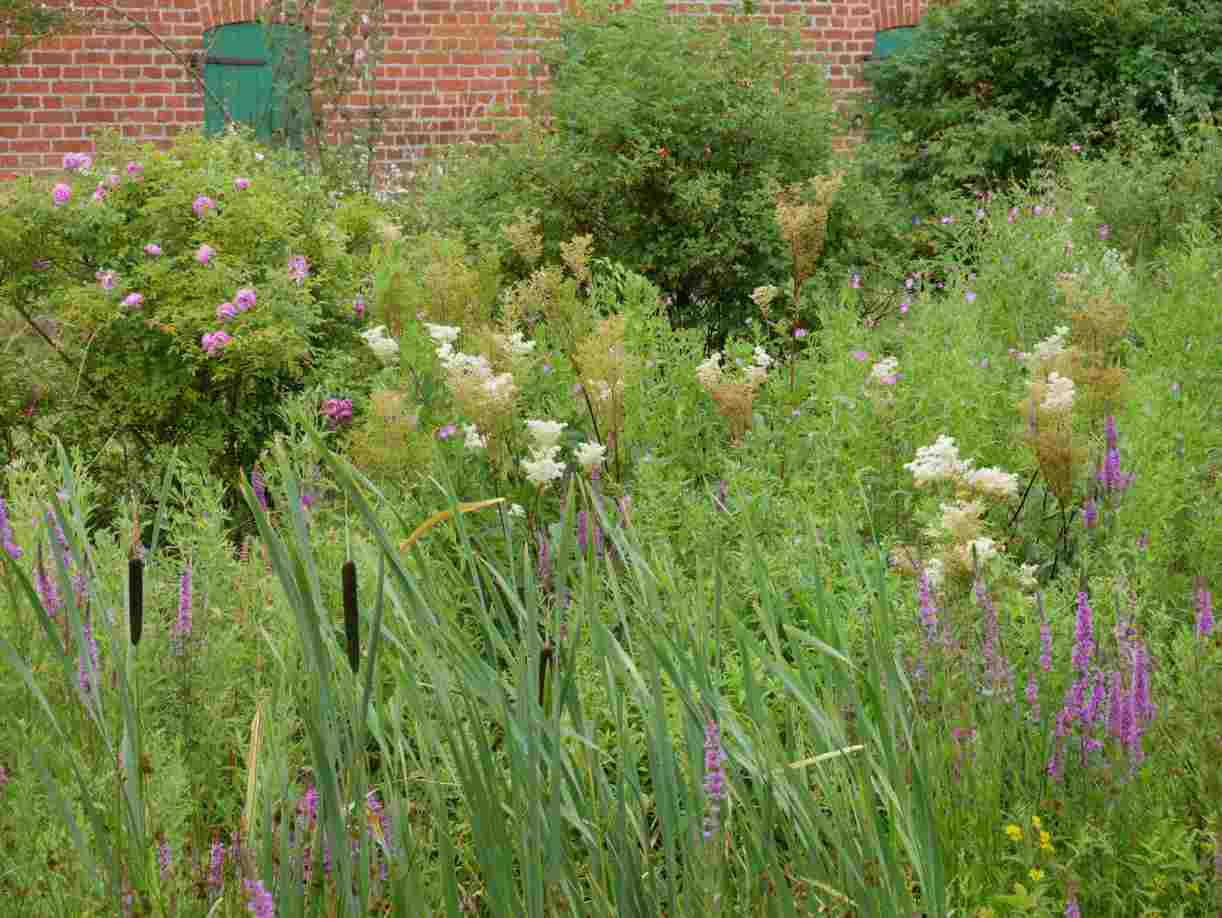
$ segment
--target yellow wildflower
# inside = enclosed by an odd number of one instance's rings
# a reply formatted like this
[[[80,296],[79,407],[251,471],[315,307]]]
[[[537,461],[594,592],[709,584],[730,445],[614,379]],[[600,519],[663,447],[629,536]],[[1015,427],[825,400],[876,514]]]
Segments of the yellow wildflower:
[[[1040,830],[1040,849],[1047,852],[1052,852],[1053,850],[1050,833],[1046,831]]]
[[[1042,821],[1038,815],[1033,815],[1031,818],[1031,823],[1033,827],[1037,829],[1042,829]]]
[[[1031,880],[1035,883],[1039,883],[1043,878],[1044,874],[1043,870],[1036,868],[1030,869],[1028,874]]]
[[[1005,833],[1012,841],[1017,843],[1023,839],[1023,830],[1017,825],[1012,823],[1005,827]]]

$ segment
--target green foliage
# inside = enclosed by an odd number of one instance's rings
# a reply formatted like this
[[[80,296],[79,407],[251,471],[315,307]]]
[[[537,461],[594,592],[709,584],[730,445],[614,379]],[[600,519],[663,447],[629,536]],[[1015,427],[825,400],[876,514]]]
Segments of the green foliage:
[[[919,27],[912,47],[875,65],[872,71],[878,118],[895,130],[906,153],[905,181],[913,186],[938,180],[956,185],[999,185],[1028,178],[1046,157],[1046,147],[1076,144],[1093,151],[1124,143],[1124,122],[1166,128],[1176,111],[1173,88],[1181,86],[1191,111],[1215,109],[1222,91],[1222,12],[1215,3],[1189,0],[964,0],[932,11]],[[1164,130],[1159,142],[1166,147],[1176,139]]]
[[[447,174],[430,205],[472,238],[488,238],[517,211],[539,210],[548,251],[576,235],[593,234],[597,254],[610,257],[647,276],[673,298],[671,316],[682,325],[704,324],[717,336],[744,325],[752,288],[785,273],[785,254],[772,219],[776,187],[803,181],[825,170],[830,153],[831,112],[818,68],[794,60],[794,38],[785,31],[735,23],[702,26],[697,17],[668,15],[660,3],[649,2],[612,13],[601,7],[585,8],[563,20],[560,41],[544,47],[554,78],[527,135]]]
[[[43,359],[59,369],[43,378],[51,411],[43,429],[99,454],[102,464],[123,473],[120,454],[101,450],[117,433],[141,452],[164,444],[183,444],[224,477],[252,463],[277,423],[277,401],[310,381],[315,366],[334,352],[347,351],[362,357],[355,374],[371,371],[366,349],[359,347],[352,305],[363,279],[360,252],[370,246],[370,207],[351,200],[338,210],[314,183],[270,160],[238,135],[214,143],[188,137],[164,153],[116,143],[100,154],[91,174],[62,175],[72,200],[57,207],[46,184],[26,180],[11,196],[0,222],[0,296],[7,304],[6,328],[24,327],[28,347],[42,348]],[[226,320],[217,314],[243,287],[255,291],[257,305]],[[233,339],[210,356],[201,345],[202,336],[222,330]],[[298,283],[289,270],[290,257],[307,260],[310,274]],[[50,344],[41,339],[32,327],[41,315],[49,318]],[[213,203],[197,215],[194,208],[202,195]],[[214,254],[205,260],[199,253],[204,245]]]

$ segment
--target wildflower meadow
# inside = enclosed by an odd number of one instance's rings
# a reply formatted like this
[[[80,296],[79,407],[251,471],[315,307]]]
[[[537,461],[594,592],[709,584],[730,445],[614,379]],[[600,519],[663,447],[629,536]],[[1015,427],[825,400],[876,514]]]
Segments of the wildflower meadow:
[[[717,253],[719,155],[677,138],[616,153],[641,199],[664,180],[681,207],[578,225],[517,184],[485,209],[461,207],[490,176],[529,176],[558,153],[542,135],[480,160],[464,152],[418,182],[371,195],[328,189],[297,153],[266,149],[240,131],[154,149],[111,137],[52,176],[0,188],[0,914],[28,916],[880,916],[1222,916],[1222,632],[1213,601],[1222,584],[1222,211],[1188,204],[1153,231],[1133,202],[1150,176],[1209,160],[1217,129],[1204,118],[1186,150],[1050,148],[1029,183],[879,198],[887,144],[833,156],[824,145],[726,196],[752,237]],[[682,208],[700,206],[710,217],[684,242]],[[599,236],[648,224],[648,247]],[[753,87],[749,105],[789,105]]]

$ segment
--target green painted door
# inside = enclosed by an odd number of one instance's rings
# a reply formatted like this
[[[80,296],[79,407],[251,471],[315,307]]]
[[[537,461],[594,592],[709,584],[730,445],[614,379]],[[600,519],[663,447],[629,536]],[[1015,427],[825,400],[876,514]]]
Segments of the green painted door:
[[[303,145],[307,111],[307,99],[304,90],[309,71],[307,36],[302,30],[282,25],[267,27],[255,21],[218,26],[205,34],[205,131],[211,134],[224,130],[226,110],[230,119],[253,127],[259,140],[265,143],[299,148]]]

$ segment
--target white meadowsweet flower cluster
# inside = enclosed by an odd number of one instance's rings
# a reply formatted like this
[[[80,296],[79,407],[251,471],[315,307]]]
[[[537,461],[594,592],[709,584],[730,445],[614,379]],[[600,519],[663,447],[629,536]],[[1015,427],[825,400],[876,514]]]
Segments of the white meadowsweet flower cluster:
[[[1040,406],[1042,410],[1051,413],[1063,413],[1071,410],[1074,402],[1075,388],[1073,380],[1054,371],[1049,374],[1044,398]]]
[[[963,568],[969,571],[973,570],[973,553],[976,561],[982,566],[998,556],[997,544],[992,538],[981,536],[967,543],[957,546],[956,551]]]
[[[487,437],[480,434],[477,427],[473,424],[468,424],[463,427],[465,436],[464,445],[466,449],[474,451],[487,448]]]
[[[953,438],[943,434],[930,446],[918,448],[915,459],[903,467],[912,473],[915,486],[919,488],[945,481],[958,480],[970,470],[971,461],[960,459],[958,449]]]
[[[461,328],[457,326],[447,326],[428,323],[424,323],[425,329],[431,339],[439,344],[447,344],[452,346],[460,333]]]
[[[940,588],[945,579],[945,566],[943,561],[938,558],[932,558],[926,562],[923,570],[931,588],[936,589]]]
[[[574,452],[576,460],[586,474],[589,474],[606,459],[606,447],[596,442],[588,441],[579,445]]]
[[[521,460],[521,464],[528,480],[537,486],[542,487],[562,477],[565,467],[563,463],[556,461],[561,449],[559,442],[567,423],[533,419],[526,422],[527,428],[532,441],[530,458]]]
[[[1001,499],[1017,498],[1019,486],[1018,476],[998,468],[990,467],[970,471],[965,474],[964,481],[969,488],[985,496]]]
[[[942,503],[941,508],[942,514],[940,523],[942,529],[950,533],[956,540],[965,541],[969,540],[978,533],[981,523],[981,518],[984,510],[983,505],[976,501],[960,501],[953,504]]]
[[[362,338],[370,348],[378,359],[384,366],[393,364],[398,362],[400,349],[397,341],[387,335],[387,326],[381,325],[361,333]]]
[[[533,353],[537,342],[526,340],[521,332],[515,332],[508,336],[498,334],[495,339],[500,347],[512,358],[520,358]]]

